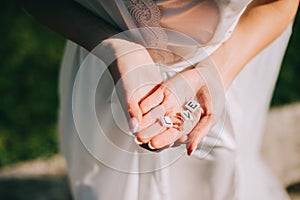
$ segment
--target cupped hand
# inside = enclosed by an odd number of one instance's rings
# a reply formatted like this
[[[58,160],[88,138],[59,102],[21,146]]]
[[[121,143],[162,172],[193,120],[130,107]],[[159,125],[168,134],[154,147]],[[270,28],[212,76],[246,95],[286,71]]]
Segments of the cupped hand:
[[[154,149],[160,149],[174,144],[186,143],[189,156],[203,138],[209,132],[212,117],[211,112],[211,100],[209,91],[204,79],[198,71],[194,69],[191,69],[186,71],[179,73],[159,86],[156,90],[140,102],[140,107],[143,117],[139,124],[139,129],[136,133],[136,141],[142,144],[148,143],[149,148]],[[182,111],[186,110],[185,106],[190,100],[194,100],[199,103],[201,107],[194,112],[190,112],[189,117],[184,120]],[[161,118],[163,116],[169,116],[175,126],[167,128],[162,125]]]
[[[113,57],[114,62],[110,64],[109,68],[116,85],[116,89],[120,100],[126,102],[121,102],[130,115],[129,124],[132,133],[138,128],[139,123],[142,119],[142,112],[140,109],[139,105],[142,100],[150,94],[161,84],[162,80],[161,74],[159,68],[153,61],[147,50],[141,45],[121,39],[115,39],[108,39],[105,43],[105,51],[107,56]]]

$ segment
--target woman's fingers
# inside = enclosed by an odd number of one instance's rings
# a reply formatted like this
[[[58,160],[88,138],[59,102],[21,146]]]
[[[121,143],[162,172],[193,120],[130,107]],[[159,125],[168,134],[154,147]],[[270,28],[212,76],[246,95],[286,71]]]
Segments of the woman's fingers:
[[[156,135],[157,135],[165,130],[165,127],[161,126],[161,123],[157,120],[155,123],[144,129],[135,133],[136,137],[136,141],[138,141],[140,143],[148,143],[151,139],[152,138]]]
[[[163,103],[166,110],[167,111],[171,111],[177,109],[181,106],[180,103],[178,96],[173,92],[172,93],[171,89],[164,84],[163,84],[158,88],[153,92],[153,93],[149,95],[140,102],[140,108],[143,114],[145,114],[150,111],[157,106]]]
[[[142,143],[146,143],[150,142],[148,146],[152,149],[158,149],[166,146],[171,144],[177,140],[182,134],[183,133],[182,131],[180,136],[179,133],[180,133],[179,128],[181,125],[184,130],[189,132],[192,128],[191,122],[187,123],[185,123],[177,117],[171,117],[172,124],[178,128],[170,127],[168,128],[164,127],[161,118],[165,114],[159,115],[162,111],[164,112],[163,106],[158,106],[158,107],[150,111],[147,115],[151,115],[152,111],[153,112],[158,116],[155,120],[154,124],[153,124],[142,130],[136,133],[137,140],[136,138],[136,140]],[[148,121],[149,122],[154,119],[153,118]],[[151,140],[152,142],[149,141]]]
[[[182,91],[182,98],[179,98],[176,94],[172,92],[173,87],[167,87],[163,84],[139,102],[139,108],[143,116],[139,123],[139,127],[135,137],[138,144],[144,144],[148,143],[148,147],[151,149],[162,149],[171,145],[179,145],[183,143],[187,144],[188,155],[190,155],[208,132],[210,128],[211,119],[211,115],[208,115],[210,108],[210,98],[209,93],[206,87],[202,87],[196,95],[195,100],[200,103],[201,107],[191,111],[187,111],[186,104],[182,105],[183,102],[190,98],[189,92],[187,95],[185,90]],[[165,124],[160,121],[161,116],[168,116],[175,125],[167,128],[162,126]],[[191,117],[182,116],[181,111],[186,110]],[[206,115],[199,120],[202,114]],[[176,122],[180,126],[176,126]],[[187,137],[188,133],[190,137]]]
[[[149,142],[149,144],[148,144],[151,149],[159,149],[169,145],[175,142],[179,136],[180,133],[181,132],[174,128],[170,128],[168,129],[157,136],[153,137]]]
[[[172,147],[176,147],[182,145],[183,144],[187,144],[188,142],[189,137],[187,135],[183,135],[178,139],[176,140],[172,146]]]
[[[189,141],[187,145],[187,151],[188,155],[190,155],[194,152],[198,145],[208,133],[211,127],[212,119],[211,109],[212,109],[210,92],[209,91],[206,85],[205,85],[200,88],[200,89],[196,95],[198,101],[200,102],[201,106],[201,111],[203,115],[200,120],[195,126],[189,135]]]
[[[187,135],[184,135],[180,137],[175,143],[175,146],[178,142],[178,145],[185,144],[188,140],[189,139]]]
[[[143,114],[147,113],[148,112],[152,109],[158,105],[162,102],[164,98],[163,89],[160,87],[151,94],[143,100],[140,103],[140,108]]]
[[[157,121],[160,117],[165,115],[166,111],[163,105],[160,105],[151,110],[146,114],[143,116],[139,124],[139,130],[142,130],[146,128]]]
[[[154,90],[155,92],[159,86],[160,85],[154,85],[149,83],[144,85],[139,88],[136,88],[132,94],[130,94],[130,96],[128,104],[128,110],[131,117],[131,119],[129,119],[129,126],[130,130],[132,133],[136,132],[141,125],[140,124],[142,120],[143,116],[143,113],[139,105],[143,98],[147,98],[147,96],[152,94]]]
[[[139,107],[138,102],[134,101],[130,101],[128,105],[128,110],[131,117],[132,118],[136,118],[139,122],[142,118],[142,113]]]
[[[189,135],[189,142],[187,145],[187,151],[188,155],[190,155],[194,152],[198,145],[208,133],[210,129],[212,120],[212,115],[210,114],[205,116],[204,116],[200,119],[199,123],[195,126]]]
[[[197,100],[200,102],[201,106],[202,110],[203,108],[203,113],[211,113],[212,107],[212,102],[210,92],[207,86],[205,85],[201,87],[201,88],[196,95]]]
[[[138,140],[144,143],[149,142],[149,148],[154,149],[160,149],[168,146],[176,142],[177,146],[181,142],[183,143],[187,141],[187,137],[182,137],[192,131],[193,127],[197,124],[203,112],[202,108],[200,107],[196,110],[194,112],[190,112],[186,110],[191,116],[188,118],[182,115],[181,111],[184,109],[184,105],[179,106],[177,101],[172,95],[168,95],[168,97],[164,99],[163,104],[162,104],[151,110],[142,118],[143,123],[143,127],[139,127],[141,131],[137,135]],[[164,131],[160,132],[156,129],[153,133],[153,127],[149,125],[155,122],[155,123],[159,122],[161,127],[163,123],[159,121],[162,116],[166,116],[170,118],[174,126],[165,129]],[[150,128],[146,127],[150,126]]]
[[[153,137],[149,142],[152,148],[159,149],[170,145],[174,143],[176,145],[177,142],[181,137],[182,141],[186,141],[187,137],[186,135],[192,130],[194,126],[196,121],[198,121],[200,117],[198,112],[197,113],[193,115],[195,121],[190,120],[185,121],[180,117],[171,117],[173,124],[178,127],[176,128],[172,127],[167,129],[163,132]]]

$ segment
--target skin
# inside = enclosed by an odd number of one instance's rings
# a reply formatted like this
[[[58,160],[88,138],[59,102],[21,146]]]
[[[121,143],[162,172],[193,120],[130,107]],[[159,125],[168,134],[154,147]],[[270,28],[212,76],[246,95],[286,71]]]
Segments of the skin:
[[[239,22],[232,35],[217,51],[213,53],[211,57],[218,69],[223,81],[225,89],[228,89],[232,82],[239,73],[251,59],[272,42],[282,33],[291,22],[295,16],[298,8],[299,0],[284,0],[270,1],[260,0],[258,1],[253,1],[246,10],[239,21]],[[202,127],[207,127],[210,125],[202,125],[199,123],[190,134],[191,140],[187,146],[187,150],[189,155],[195,150],[196,146],[200,143],[203,138],[202,135],[208,134],[208,130],[205,131]],[[243,47],[247,46],[247,48]]]
[[[211,101],[203,80],[200,70],[196,67],[177,75],[173,78],[163,82],[151,57],[147,51],[141,46],[128,41],[122,44],[114,40],[106,39],[122,31],[102,19],[97,17],[87,10],[72,0],[47,0],[43,1],[33,0],[23,0],[22,3],[25,9],[32,15],[55,31],[85,48],[90,51],[102,41],[107,41],[110,50],[114,55],[118,55],[121,47],[134,45],[138,50],[132,52],[124,56],[118,57],[112,66],[111,71],[116,82],[121,78],[126,105],[134,126],[138,123],[139,126],[136,132],[137,142],[150,142],[152,148],[161,148],[169,145],[173,143],[181,143],[185,141],[188,155],[191,155],[197,146],[208,132],[211,125],[213,114],[210,107]],[[228,89],[235,78],[244,67],[250,60],[279,36],[292,21],[296,13],[299,2],[298,0],[279,0],[275,1],[267,0],[254,0],[248,7],[240,19],[231,37],[218,48],[210,57],[217,67],[225,88]],[[198,123],[191,123],[185,128],[187,131],[178,135],[178,130],[171,129],[167,130],[154,128],[156,131],[148,130],[154,126],[156,117],[165,114],[173,114],[179,111],[183,102],[191,96],[192,93],[203,106],[203,113],[197,113],[196,119],[202,117]],[[136,80],[130,76],[134,77],[137,72],[142,77],[146,77],[142,80]],[[150,66],[151,70],[139,66],[146,66]],[[135,63],[137,57],[143,58]],[[178,91],[180,87],[181,93],[171,91]],[[152,99],[159,99],[155,101]]]
[[[231,37],[217,50],[210,57],[216,65],[223,80],[224,87],[228,89],[235,78],[248,62],[263,49],[278,37],[292,21],[296,13],[299,2],[296,0],[281,0],[276,1],[253,1],[249,6],[241,17],[241,18]],[[187,152],[190,156],[197,146],[208,132],[210,128],[213,113],[206,107],[204,110],[204,114],[200,121],[189,134],[190,140],[187,145]],[[186,80],[197,80],[199,83],[189,84],[196,91],[201,90],[202,77],[198,74],[199,70],[195,68],[190,70],[192,72],[186,75]],[[159,143],[159,146],[154,145],[157,143],[152,144],[153,147],[159,147],[170,144],[173,141],[169,142],[165,141],[165,143]],[[160,141],[159,135],[154,138]],[[156,107],[154,103],[152,107]],[[147,105],[147,108],[152,106]],[[141,108],[143,111],[143,104]]]

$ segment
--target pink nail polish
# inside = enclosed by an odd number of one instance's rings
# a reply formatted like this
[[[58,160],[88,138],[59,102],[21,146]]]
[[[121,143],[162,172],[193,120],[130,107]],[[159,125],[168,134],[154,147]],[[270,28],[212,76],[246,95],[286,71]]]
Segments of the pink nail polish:
[[[138,121],[135,117],[131,118],[130,117],[129,124],[129,129],[131,133],[135,133],[138,129],[139,126]]]
[[[194,153],[195,149],[194,147],[189,146],[187,149],[187,154],[190,156]]]

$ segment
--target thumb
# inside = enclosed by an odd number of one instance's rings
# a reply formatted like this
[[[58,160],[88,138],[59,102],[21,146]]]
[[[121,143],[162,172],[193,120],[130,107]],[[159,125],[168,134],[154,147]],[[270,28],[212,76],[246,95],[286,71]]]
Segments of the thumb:
[[[212,115],[205,115],[207,116],[203,116],[198,123],[193,129],[189,135],[189,139],[190,138],[188,145],[187,143],[187,151],[188,155],[190,155],[194,152],[198,145],[208,133],[211,127]]]

